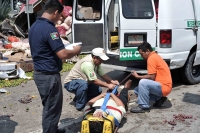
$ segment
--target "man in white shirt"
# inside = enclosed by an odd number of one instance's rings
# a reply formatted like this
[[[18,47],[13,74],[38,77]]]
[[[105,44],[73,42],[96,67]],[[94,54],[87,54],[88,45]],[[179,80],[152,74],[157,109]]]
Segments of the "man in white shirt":
[[[128,89],[130,88],[132,81],[133,80],[128,80],[125,84],[123,89],[121,91],[119,95],[119,96],[114,95],[116,94],[110,93],[110,97],[106,105],[107,109],[104,111],[101,109],[100,109],[104,102],[106,93],[103,93],[95,97],[89,101],[88,102],[86,105],[86,107],[84,109],[84,113],[86,114],[92,110],[93,108],[94,110],[93,116],[96,117],[100,117],[100,118],[107,115],[113,115],[117,120],[120,123],[122,119],[126,113],[128,100]]]

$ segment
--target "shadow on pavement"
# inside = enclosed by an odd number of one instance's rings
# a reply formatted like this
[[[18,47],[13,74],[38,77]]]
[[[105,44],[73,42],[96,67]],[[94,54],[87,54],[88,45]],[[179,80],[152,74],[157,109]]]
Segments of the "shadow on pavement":
[[[4,116],[0,116],[0,133],[14,133],[15,129],[15,127],[19,124],[17,122],[10,120],[10,116],[8,115],[2,115]]]
[[[127,121],[127,118],[125,117],[123,117],[120,123],[119,128],[122,128]]]
[[[200,105],[200,95],[196,94],[188,93],[188,92],[184,94],[183,101],[184,102],[195,104]]]
[[[60,120],[60,123],[59,128],[65,128],[65,132],[68,133],[76,133],[80,132],[81,128],[81,126],[82,116],[81,116],[76,119],[72,118],[68,118]]]
[[[186,85],[188,84],[184,83],[180,75],[180,69],[174,69],[176,70],[171,70],[171,74],[172,78],[173,87],[178,87],[179,86]]]
[[[150,102],[152,106],[150,107],[153,109],[165,109],[173,107],[172,106],[172,104],[170,100],[169,99],[167,100],[166,101],[161,107],[153,107],[153,103],[155,102]]]

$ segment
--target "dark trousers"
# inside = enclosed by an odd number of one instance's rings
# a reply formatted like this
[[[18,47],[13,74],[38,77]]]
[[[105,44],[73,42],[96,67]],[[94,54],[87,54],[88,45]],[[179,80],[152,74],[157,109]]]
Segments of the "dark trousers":
[[[34,72],[34,80],[40,94],[40,95],[42,102],[43,107],[42,122],[43,133],[56,133],[56,131],[58,127],[58,123],[61,115],[63,100],[63,94],[62,87],[61,78],[59,73],[55,74],[51,74],[39,72]]]
[[[128,89],[124,88],[125,89],[122,89],[119,96],[118,97],[122,102],[127,110],[128,97]]]
[[[75,94],[76,99],[75,103],[76,101],[76,109],[80,110],[85,107],[85,104],[91,99],[99,95],[102,91],[101,87],[100,87],[96,85],[91,83],[92,84],[87,84],[89,83],[84,80],[78,79],[77,80],[73,80],[65,84],[64,85],[64,86],[66,89],[68,91]]]

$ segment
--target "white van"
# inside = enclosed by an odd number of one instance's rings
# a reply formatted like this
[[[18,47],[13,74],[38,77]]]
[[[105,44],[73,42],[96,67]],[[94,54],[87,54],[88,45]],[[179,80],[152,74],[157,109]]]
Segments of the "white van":
[[[104,47],[110,59],[109,61],[105,62],[106,66],[125,71],[129,71],[134,69],[138,71],[142,69],[146,69],[146,63],[140,56],[137,50],[137,46],[143,41],[148,41],[157,52],[168,64],[171,70],[181,68],[181,75],[186,82],[190,84],[195,84],[200,82],[200,28],[199,30],[200,22],[200,0],[127,0],[74,0],[73,7],[72,42],[83,42],[83,52],[88,52],[97,47]]]
[[[143,41],[148,41],[157,52],[167,63],[171,69],[176,69],[180,68],[181,72],[180,74],[187,83],[192,84],[200,83],[200,28],[199,30],[200,22],[200,0],[127,0],[73,0],[72,41],[75,42],[82,42],[83,46],[82,48],[83,52],[89,52],[96,47],[104,47],[110,59],[109,61],[105,62],[105,66],[106,66],[125,71],[136,70],[142,73],[142,70],[146,70],[146,63],[140,56],[137,50],[137,46]]]
[[[190,84],[195,84],[200,82],[200,33],[199,29],[200,25],[200,0],[126,0],[60,0],[64,2],[64,5],[73,7],[72,34],[67,38],[71,38],[72,42],[82,42],[82,51],[86,53],[90,52],[94,47],[104,47],[110,59],[103,65],[105,66],[124,71],[136,70],[141,73],[146,73],[146,63],[140,56],[137,50],[137,48],[142,41],[148,41],[157,52],[167,63],[171,69],[181,69],[180,74],[184,81]],[[15,21],[15,24],[22,29],[26,29],[27,25],[26,20],[26,14],[21,11]],[[47,0],[30,0],[35,8],[40,3]],[[35,14],[30,14],[31,24],[36,19],[34,19]],[[11,4],[13,2],[16,0],[11,0]],[[22,34],[25,36],[26,31]]]

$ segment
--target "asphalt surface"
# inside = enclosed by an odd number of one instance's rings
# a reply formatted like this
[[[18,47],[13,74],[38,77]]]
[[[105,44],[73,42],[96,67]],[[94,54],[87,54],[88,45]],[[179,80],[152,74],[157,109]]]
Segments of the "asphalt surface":
[[[126,117],[122,121],[118,133],[173,133],[177,132],[184,133],[200,133],[200,84],[194,85],[186,85],[182,82],[181,82],[179,74],[176,72],[172,72],[173,78],[173,88],[172,92],[168,96],[168,101],[164,103],[163,107],[159,108],[154,108],[152,107],[150,113],[134,114],[128,111]],[[16,87],[4,88],[10,92],[8,93],[0,93],[0,133],[42,133],[41,127],[42,111],[42,107],[40,97],[37,89],[33,80],[31,80],[26,84],[22,84]],[[66,129],[66,133],[76,133],[80,132],[81,126],[81,120],[82,112],[76,110],[74,106],[71,103],[74,96],[73,94],[69,93],[63,88],[64,97],[62,114],[60,120],[59,127],[62,127]],[[117,79],[121,81],[129,74],[127,73],[110,69],[105,69],[108,73],[113,79]],[[131,95],[133,92],[133,88],[138,85],[138,80],[131,78],[134,81],[129,92]],[[135,99],[134,97],[131,97],[131,102],[129,103],[130,107],[136,106]],[[62,82],[67,74],[67,72],[62,73]],[[24,102],[23,98],[26,99],[27,103],[22,103]],[[174,126],[170,125],[174,124]]]

